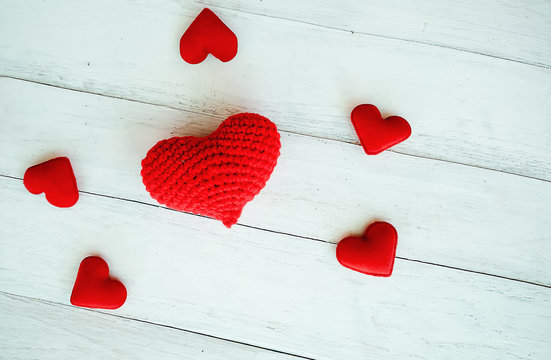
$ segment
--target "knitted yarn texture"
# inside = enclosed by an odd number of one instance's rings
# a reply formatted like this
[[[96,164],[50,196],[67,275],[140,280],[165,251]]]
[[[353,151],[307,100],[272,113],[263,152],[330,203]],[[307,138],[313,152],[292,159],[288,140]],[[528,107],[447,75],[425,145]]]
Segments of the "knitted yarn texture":
[[[146,189],[155,200],[172,209],[202,215],[220,220],[229,228],[236,223],[241,214],[243,207],[256,196],[265,185],[275,166],[280,153],[280,136],[274,123],[261,115],[250,113],[239,113],[228,118],[209,136],[201,138],[189,136],[172,138],[160,141],[151,148],[143,160],[141,173]]]

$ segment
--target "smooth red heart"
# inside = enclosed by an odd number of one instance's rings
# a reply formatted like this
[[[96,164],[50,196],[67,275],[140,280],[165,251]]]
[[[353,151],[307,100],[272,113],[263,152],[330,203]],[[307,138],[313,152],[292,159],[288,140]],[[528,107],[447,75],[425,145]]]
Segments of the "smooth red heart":
[[[348,268],[365,274],[383,277],[387,277],[392,274],[396,251],[397,241],[397,234],[396,230],[391,224],[384,222],[375,222],[368,226],[362,237],[348,237],[340,241],[337,246],[336,253],[336,257],[340,264]]]
[[[351,119],[356,132],[365,151],[368,155],[375,155],[407,139],[411,134],[411,128],[409,124],[404,118],[397,116],[391,116],[383,119],[377,107],[369,104],[363,104],[354,108],[351,114]]]
[[[125,286],[119,281],[109,277],[109,268],[106,262],[102,258],[95,256],[91,256],[86,258],[81,262],[70,300],[73,305],[81,307],[109,309],[116,309],[122,306],[126,300],[127,296],[127,292]]]
[[[189,136],[185,137],[175,137],[158,142],[147,154],[143,160],[141,173],[146,189],[155,200],[173,209],[202,215],[220,220],[228,227],[236,223],[245,205],[254,198],[266,184],[277,162],[280,146],[280,136],[275,125],[270,120],[257,114],[241,113],[229,117],[209,136],[201,138]]]
[[[205,7],[191,24],[180,39],[180,53],[185,62],[192,64],[196,64],[205,60],[209,53],[223,62],[229,61],[235,57],[237,53],[238,44],[236,35],[220,20],[220,18],[209,9]]]
[[[65,157],[58,157],[31,167],[26,170],[23,181],[27,190],[33,194],[45,193],[46,200],[51,204],[58,207],[71,207],[78,201],[79,195],[75,177],[69,159]]]

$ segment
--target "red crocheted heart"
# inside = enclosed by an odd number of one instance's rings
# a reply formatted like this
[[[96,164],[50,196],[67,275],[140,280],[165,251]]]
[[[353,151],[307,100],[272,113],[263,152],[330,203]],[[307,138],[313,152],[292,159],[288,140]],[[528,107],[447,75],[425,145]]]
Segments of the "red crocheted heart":
[[[119,281],[109,277],[109,269],[107,263],[101,258],[96,256],[92,256],[86,258],[81,262],[70,300],[73,305],[81,307],[109,309],[116,309],[123,305],[126,300],[127,294],[125,286]]]
[[[392,273],[395,257],[397,242],[397,233],[395,229],[391,224],[384,222],[376,222],[369,225],[362,237],[348,237],[340,241],[337,246],[336,253],[337,259],[341,265],[351,269],[365,274],[384,277],[389,277]]]
[[[46,200],[51,204],[58,207],[69,207],[74,205],[78,201],[79,195],[75,177],[69,159],[65,157],[58,157],[31,167],[26,170],[23,181],[27,190],[33,194],[45,193]]]
[[[375,155],[407,139],[411,134],[411,128],[408,122],[400,116],[391,116],[383,119],[377,107],[369,104],[363,104],[354,108],[351,114],[351,119],[357,134],[363,147],[365,152],[369,155]]]
[[[180,44],[180,54],[185,61],[191,64],[196,64],[202,62],[206,58],[209,53],[224,62],[229,61],[234,58],[237,53],[238,44],[236,35],[209,9],[205,8],[196,18],[181,37]]]
[[[192,137],[175,137],[161,141],[151,148],[142,162],[142,175],[144,185],[153,198],[160,203],[177,210],[203,215],[220,220],[228,227],[236,223],[245,205],[264,187],[276,164],[280,147],[280,137],[276,127],[270,120],[257,114],[241,113],[229,117],[210,135],[202,138]]]

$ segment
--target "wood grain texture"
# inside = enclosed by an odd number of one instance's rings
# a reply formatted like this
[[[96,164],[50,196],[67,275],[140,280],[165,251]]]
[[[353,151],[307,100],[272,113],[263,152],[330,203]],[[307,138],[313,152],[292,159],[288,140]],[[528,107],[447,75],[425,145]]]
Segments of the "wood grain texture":
[[[551,3],[543,0],[463,2],[421,0],[412,5],[402,1],[229,1],[123,0],[86,2],[24,0],[0,2],[0,221],[0,359],[96,358],[289,359],[299,357],[318,359],[551,359],[551,253],[551,152]],[[276,122],[282,134],[282,156],[268,185],[245,210],[239,224],[229,230],[213,219],[172,211],[155,204],[140,182],[140,161],[155,141],[175,135],[208,135],[225,117],[240,111],[258,112]],[[388,220],[398,228],[398,257],[392,278],[378,279],[345,269],[335,260],[335,243],[350,233],[359,234],[372,220]],[[178,55],[178,38],[207,3],[239,37],[239,53],[233,61],[223,64],[211,57],[195,67],[183,62]],[[101,255],[128,290],[128,302],[116,311],[92,311],[70,307],[69,298],[80,260],[89,255]],[[371,158],[363,154],[349,119],[351,108],[362,102],[376,103],[385,115],[403,115],[413,126],[413,137],[388,152]],[[81,192],[80,202],[71,209],[55,208],[25,190],[20,179],[27,167],[60,154],[71,157]]]
[[[399,235],[398,256],[551,285],[551,254],[547,251],[551,243],[549,216],[551,212],[551,183],[449,163],[389,153],[373,157],[366,156],[360,146],[282,132],[282,156],[270,180],[259,196],[245,207],[240,223],[247,225],[336,243],[348,233],[361,233],[367,224],[376,219],[389,221],[397,227]],[[21,178],[27,167],[56,156],[66,155],[72,160],[80,190],[158,205],[145,190],[140,177],[141,161],[150,147],[163,138],[188,135],[206,136],[218,126],[219,119],[166,108],[60,89],[9,79],[0,79],[0,105],[3,130],[0,134],[0,153],[4,154],[0,167],[0,174]],[[224,227],[221,223],[212,221],[212,227]]]
[[[249,0],[199,0],[206,6],[219,7],[303,22],[351,32],[355,34],[364,34],[424,43],[483,54],[551,68],[551,2],[544,0],[470,0],[459,2],[449,0],[425,0],[410,2],[399,0],[382,1],[376,0],[324,0],[320,1],[268,0],[259,1]]]
[[[296,357],[174,329],[157,325],[108,315],[64,305],[7,294],[0,292],[0,358],[13,360],[50,359],[149,359],[231,359],[235,360],[252,359],[301,359]]]
[[[69,209],[54,208],[45,203],[42,197],[28,195],[20,180],[0,178],[0,217],[10,226],[0,227],[0,288],[9,293],[67,304],[79,262],[88,254],[102,255],[109,264],[112,274],[124,282],[128,290],[128,299],[124,306],[112,313],[194,331],[317,359],[438,359],[442,358],[521,359],[545,359],[551,355],[551,289],[487,276],[397,259],[392,277],[384,279],[366,276],[344,268],[335,261],[335,245],[242,227],[230,229],[214,225],[212,220],[121,200],[82,194],[77,207]]]
[[[375,37],[362,36],[311,25],[218,8],[217,13],[238,35],[240,47],[237,57],[229,63],[222,63],[212,58],[194,66],[184,63],[178,54],[178,40],[188,25],[204,5],[165,0],[155,2],[122,0],[79,3],[59,1],[17,1],[4,6],[0,20],[0,74],[86,91],[174,107],[224,118],[230,114],[245,110],[260,113],[274,120],[282,130],[350,142],[358,142],[349,118],[350,110],[359,103],[374,103],[387,115],[399,115],[408,119],[413,127],[413,137],[393,149],[398,152],[484,167],[551,181],[551,153],[547,150],[551,143],[551,70],[439,47]],[[528,21],[541,17],[536,4]]]

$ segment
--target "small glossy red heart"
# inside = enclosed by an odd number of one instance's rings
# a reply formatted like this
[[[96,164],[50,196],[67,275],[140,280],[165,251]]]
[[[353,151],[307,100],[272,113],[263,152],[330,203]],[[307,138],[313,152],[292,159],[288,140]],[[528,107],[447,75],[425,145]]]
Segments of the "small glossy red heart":
[[[337,246],[336,253],[337,259],[341,265],[353,270],[370,275],[383,277],[387,277],[392,274],[396,251],[397,241],[397,234],[396,230],[391,224],[384,222],[375,222],[368,226],[363,236],[359,237],[348,237],[340,241]]]
[[[236,35],[220,20],[220,18],[209,9],[205,8],[190,25],[181,38],[180,43],[180,53],[182,58],[187,62],[191,64],[196,64],[202,62],[206,58],[209,53],[223,62],[229,61],[235,57],[237,53],[238,44]]]
[[[58,207],[71,207],[78,201],[79,195],[75,177],[69,159],[65,157],[59,157],[31,167],[26,170],[23,181],[27,190],[33,194],[45,193],[46,200],[51,204]]]
[[[275,124],[261,115],[249,113],[241,113],[228,117],[211,135],[201,138],[189,136],[172,138],[160,141],[150,149],[143,160],[141,173],[146,189],[155,200],[173,209],[202,215],[220,220],[229,228],[236,223],[244,206],[256,196],[265,185],[275,166],[280,153],[280,137]]]
[[[123,305],[127,296],[127,292],[125,286],[119,281],[109,277],[109,268],[106,262],[102,258],[95,256],[91,256],[86,258],[81,262],[70,300],[73,305],[81,307],[109,309],[116,309]]]
[[[351,114],[351,119],[356,132],[365,151],[368,155],[375,155],[407,139],[411,134],[411,128],[408,122],[400,116],[391,116],[383,119],[377,107],[369,104],[363,104],[354,108]]]

